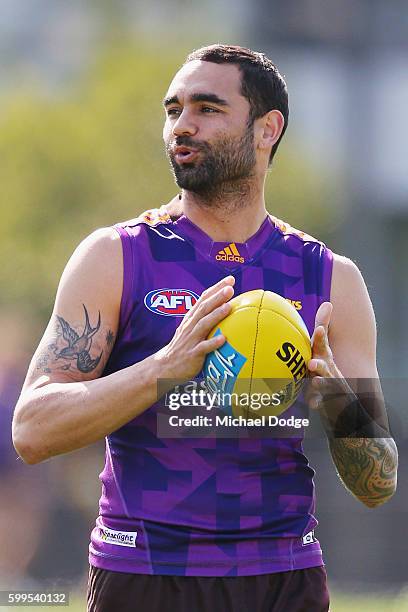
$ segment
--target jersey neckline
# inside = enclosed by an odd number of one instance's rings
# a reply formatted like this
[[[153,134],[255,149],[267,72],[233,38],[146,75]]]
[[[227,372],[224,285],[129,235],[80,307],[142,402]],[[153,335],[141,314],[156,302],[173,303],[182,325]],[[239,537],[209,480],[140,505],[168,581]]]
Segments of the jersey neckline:
[[[239,268],[243,265],[253,261],[273,235],[276,229],[276,224],[268,213],[258,229],[245,243],[241,243],[232,241],[215,241],[184,214],[173,221],[178,229],[194,246],[203,255],[213,263],[220,266],[224,269],[231,271]],[[214,258],[218,251],[222,251],[233,245],[233,250],[243,256],[244,261],[237,265],[220,261]]]

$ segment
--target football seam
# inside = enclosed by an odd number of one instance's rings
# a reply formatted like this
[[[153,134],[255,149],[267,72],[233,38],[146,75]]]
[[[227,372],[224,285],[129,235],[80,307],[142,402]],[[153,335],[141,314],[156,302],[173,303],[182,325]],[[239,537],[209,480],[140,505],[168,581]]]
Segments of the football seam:
[[[304,338],[310,342],[311,338],[308,331],[307,326],[302,316],[298,313],[297,313],[301,319],[305,328],[307,332],[306,336],[305,331],[302,327],[297,328],[293,322],[287,317],[279,311],[269,307],[270,308],[266,307],[263,309],[273,313],[285,318],[287,320],[299,331]]]
[[[252,387],[252,380],[254,368],[257,339],[259,330],[259,319],[262,306],[263,298],[264,300],[265,291],[263,291],[261,299],[258,308],[257,316],[256,321],[256,326],[254,342],[252,355],[251,374],[250,379],[249,394],[251,397]]]
[[[303,328],[298,328],[294,323],[281,313],[271,309],[264,309],[264,313],[267,310],[277,316],[285,320],[293,329],[299,336],[300,338],[304,340],[306,345],[311,347],[311,341],[310,337],[305,337],[305,335],[302,329]]]

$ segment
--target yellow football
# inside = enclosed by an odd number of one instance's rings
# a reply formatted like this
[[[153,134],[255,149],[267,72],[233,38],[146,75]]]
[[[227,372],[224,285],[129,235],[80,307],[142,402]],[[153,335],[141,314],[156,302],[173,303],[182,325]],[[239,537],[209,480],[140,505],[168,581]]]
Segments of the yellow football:
[[[208,337],[221,333],[227,338],[224,345],[207,356],[204,366],[204,375],[207,388],[211,393],[219,393],[223,401],[219,406],[227,412],[236,416],[254,417],[264,415],[280,415],[293,404],[300,392],[307,370],[307,363],[311,357],[311,343],[309,333],[303,320],[293,305],[279,294],[259,289],[241,294],[230,301],[232,309],[229,315],[212,330]]]

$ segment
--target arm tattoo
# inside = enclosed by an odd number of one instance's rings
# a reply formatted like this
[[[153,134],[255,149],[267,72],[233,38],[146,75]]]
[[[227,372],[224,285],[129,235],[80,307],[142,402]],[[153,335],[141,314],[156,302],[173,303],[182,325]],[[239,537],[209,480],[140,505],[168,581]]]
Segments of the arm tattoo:
[[[45,373],[51,373],[51,367],[65,371],[68,370],[73,371],[76,365],[77,370],[83,373],[89,373],[95,370],[101,361],[104,352],[103,350],[98,354],[91,355],[93,338],[101,328],[101,315],[98,311],[98,319],[95,326],[91,325],[88,311],[83,303],[84,317],[84,323],[81,331],[76,331],[69,322],[62,317],[57,315],[53,341],[49,344],[43,352],[39,355],[35,366],[37,370],[41,370]],[[108,353],[114,343],[115,337],[113,332],[109,329],[106,333],[105,339]]]
[[[398,461],[396,444],[391,438],[334,438],[329,441],[330,451],[340,477],[344,485],[359,499],[369,507],[373,507],[385,502],[394,493],[397,479],[397,467]]]
[[[94,370],[99,363],[103,353],[103,350],[96,358],[92,359],[90,355],[90,351],[92,344],[92,338],[99,330],[101,322],[100,312],[99,311],[97,324],[94,328],[90,325],[89,316],[86,307],[83,305],[85,316],[85,325],[81,337],[69,324],[66,320],[59,316],[56,316],[61,327],[63,338],[69,344],[60,351],[55,353],[56,360],[62,358],[70,360],[76,360],[78,370],[84,373],[88,373]]]
[[[113,345],[114,341],[114,336],[113,332],[109,329],[106,335],[106,337],[105,339],[108,347],[110,347]]]

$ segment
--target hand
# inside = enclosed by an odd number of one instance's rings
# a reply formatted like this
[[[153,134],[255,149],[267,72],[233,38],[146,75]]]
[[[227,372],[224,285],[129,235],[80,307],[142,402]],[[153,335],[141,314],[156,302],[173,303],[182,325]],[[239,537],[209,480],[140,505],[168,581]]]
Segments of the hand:
[[[310,380],[305,394],[305,398],[310,408],[319,411],[325,431],[329,437],[347,437],[356,430],[357,418],[361,413],[356,406],[358,399],[335,363],[328,339],[328,332],[333,308],[331,302],[323,302],[316,313],[315,328],[312,337],[312,357],[308,364]]]
[[[223,345],[226,339],[222,333],[207,340],[208,334],[216,325],[230,313],[231,307],[228,302],[232,297],[234,293],[233,287],[235,280],[233,276],[227,276],[216,284],[205,290],[193,307],[184,318],[169,344],[155,354],[160,363],[161,379],[176,379],[180,382],[184,382],[193,378],[199,373],[203,366],[205,356]]]
[[[315,409],[320,408],[323,402],[323,397],[335,396],[347,394],[349,395],[351,391],[341,373],[335,364],[328,339],[328,333],[333,307],[330,302],[324,302],[320,306],[316,314],[315,321],[315,328],[311,339],[312,347],[312,357],[306,366],[308,366],[310,381],[308,390],[306,394],[306,399],[310,408]]]
[[[335,374],[335,367],[332,352],[329,345],[328,338],[328,332],[333,308],[331,302],[323,302],[320,306],[316,314],[315,321],[315,328],[311,339],[312,349],[312,357],[308,364],[308,369],[313,376],[328,377]]]

